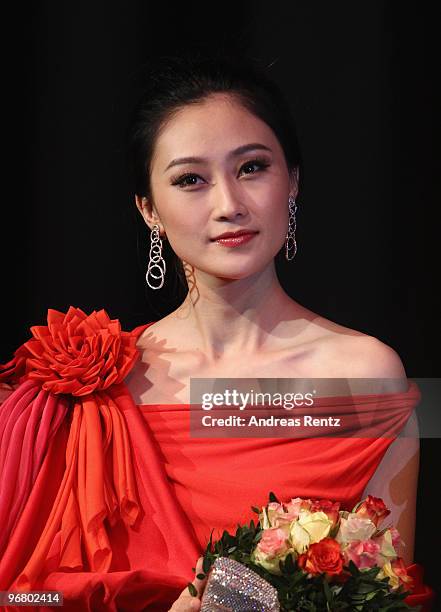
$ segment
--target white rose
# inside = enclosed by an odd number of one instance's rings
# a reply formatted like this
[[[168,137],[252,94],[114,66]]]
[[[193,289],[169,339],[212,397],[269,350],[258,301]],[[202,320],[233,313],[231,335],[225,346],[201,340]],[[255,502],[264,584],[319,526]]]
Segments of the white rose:
[[[316,512],[311,512],[307,510],[301,510],[298,519],[291,524],[290,535],[290,540],[297,553],[301,554],[306,551],[310,544],[318,542],[329,535],[333,523],[324,512],[320,511]]]
[[[347,518],[341,517],[339,530],[336,536],[336,540],[340,543],[347,543],[356,540],[369,540],[376,530],[375,524],[368,518],[360,517],[355,514],[349,514]]]

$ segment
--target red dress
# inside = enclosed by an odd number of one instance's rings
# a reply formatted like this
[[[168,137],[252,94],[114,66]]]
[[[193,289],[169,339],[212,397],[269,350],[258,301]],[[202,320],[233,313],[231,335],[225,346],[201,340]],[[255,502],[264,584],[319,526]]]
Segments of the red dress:
[[[123,381],[139,356],[135,341],[150,322],[127,333],[102,310],[89,315],[72,306],[66,314],[49,309],[47,326],[31,327],[33,338],[18,348],[13,359],[0,369],[0,380],[18,385],[0,407],[0,591],[58,590],[64,593],[64,611],[95,611],[138,610],[167,611],[194,574],[192,570],[214,527],[214,537],[256,517],[249,506],[266,504],[271,490],[283,501],[295,497],[339,499],[342,508],[350,510],[361,495],[393,438],[226,438],[216,440],[189,436],[189,405],[136,405]],[[384,414],[408,415],[420,398],[418,387],[412,382],[407,392],[375,397],[376,407],[384,408]],[[415,578],[413,594],[407,600],[410,605],[422,605],[425,612],[431,610],[433,591],[422,583],[422,566],[413,563],[407,570]],[[324,407],[337,414],[343,398],[321,398]],[[357,406],[368,411],[372,396],[357,396]]]

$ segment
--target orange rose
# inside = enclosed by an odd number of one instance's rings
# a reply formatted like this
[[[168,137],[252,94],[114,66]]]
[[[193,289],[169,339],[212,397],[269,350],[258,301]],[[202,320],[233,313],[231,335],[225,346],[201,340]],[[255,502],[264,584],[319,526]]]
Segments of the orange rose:
[[[0,367],[0,380],[10,383],[32,379],[41,383],[42,388],[55,394],[70,394],[76,396],[83,396],[95,391],[103,390],[114,384],[122,382],[139,355],[136,345],[136,337],[128,332],[122,331],[118,319],[111,320],[103,308],[88,315],[80,309],[71,306],[66,314],[49,308],[47,318],[48,326],[34,326],[30,328],[34,339],[30,339],[17,349],[12,360]]]
[[[369,495],[356,509],[355,513],[360,516],[365,518],[369,518],[377,527],[381,523],[384,518],[390,514],[390,510],[386,506],[381,498],[374,497],[374,496]]]
[[[297,560],[298,566],[306,572],[313,575],[317,575],[324,573],[332,576],[341,574],[343,570],[343,565],[344,561],[339,544],[334,539],[327,537],[316,543],[311,544],[306,552],[300,555]]]

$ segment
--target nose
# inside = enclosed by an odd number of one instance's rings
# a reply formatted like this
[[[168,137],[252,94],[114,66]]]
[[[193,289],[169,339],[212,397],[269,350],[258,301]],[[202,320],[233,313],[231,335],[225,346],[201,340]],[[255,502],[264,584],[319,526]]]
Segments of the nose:
[[[241,217],[245,217],[248,213],[248,209],[244,202],[239,189],[232,185],[228,181],[218,182],[217,189],[213,190],[215,214],[216,219],[220,220],[233,219],[240,215]]]

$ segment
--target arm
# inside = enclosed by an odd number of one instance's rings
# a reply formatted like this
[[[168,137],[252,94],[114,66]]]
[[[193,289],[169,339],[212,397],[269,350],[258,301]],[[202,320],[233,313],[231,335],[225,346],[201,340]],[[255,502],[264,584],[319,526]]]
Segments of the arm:
[[[419,466],[419,440],[416,434],[418,430],[416,415],[412,414],[405,428],[406,434],[413,437],[398,437],[390,446],[368,484],[363,494],[363,498],[370,494],[377,497],[381,497],[391,512],[384,523],[393,523],[398,530],[405,544],[402,556],[406,565],[413,563],[416,517],[416,502]]]
[[[195,570],[195,577],[192,583],[195,587],[198,593],[198,596],[192,596],[189,591],[188,587],[184,588],[179,597],[173,604],[169,611],[170,612],[199,612],[201,605],[201,598],[207,582],[207,577],[201,580],[197,576],[203,573],[203,558],[202,556],[198,558]]]
[[[382,498],[391,511],[384,524],[392,523],[398,530],[405,544],[404,549],[401,553],[406,564],[413,563],[416,517],[416,503],[419,467],[419,445],[418,424],[416,414],[412,413],[399,437],[391,444],[365,489],[363,496],[371,495]],[[360,339],[357,354],[351,364],[351,377],[380,378],[388,379],[386,393],[406,391],[408,385],[407,376],[400,358],[393,349],[376,339],[368,336]]]

